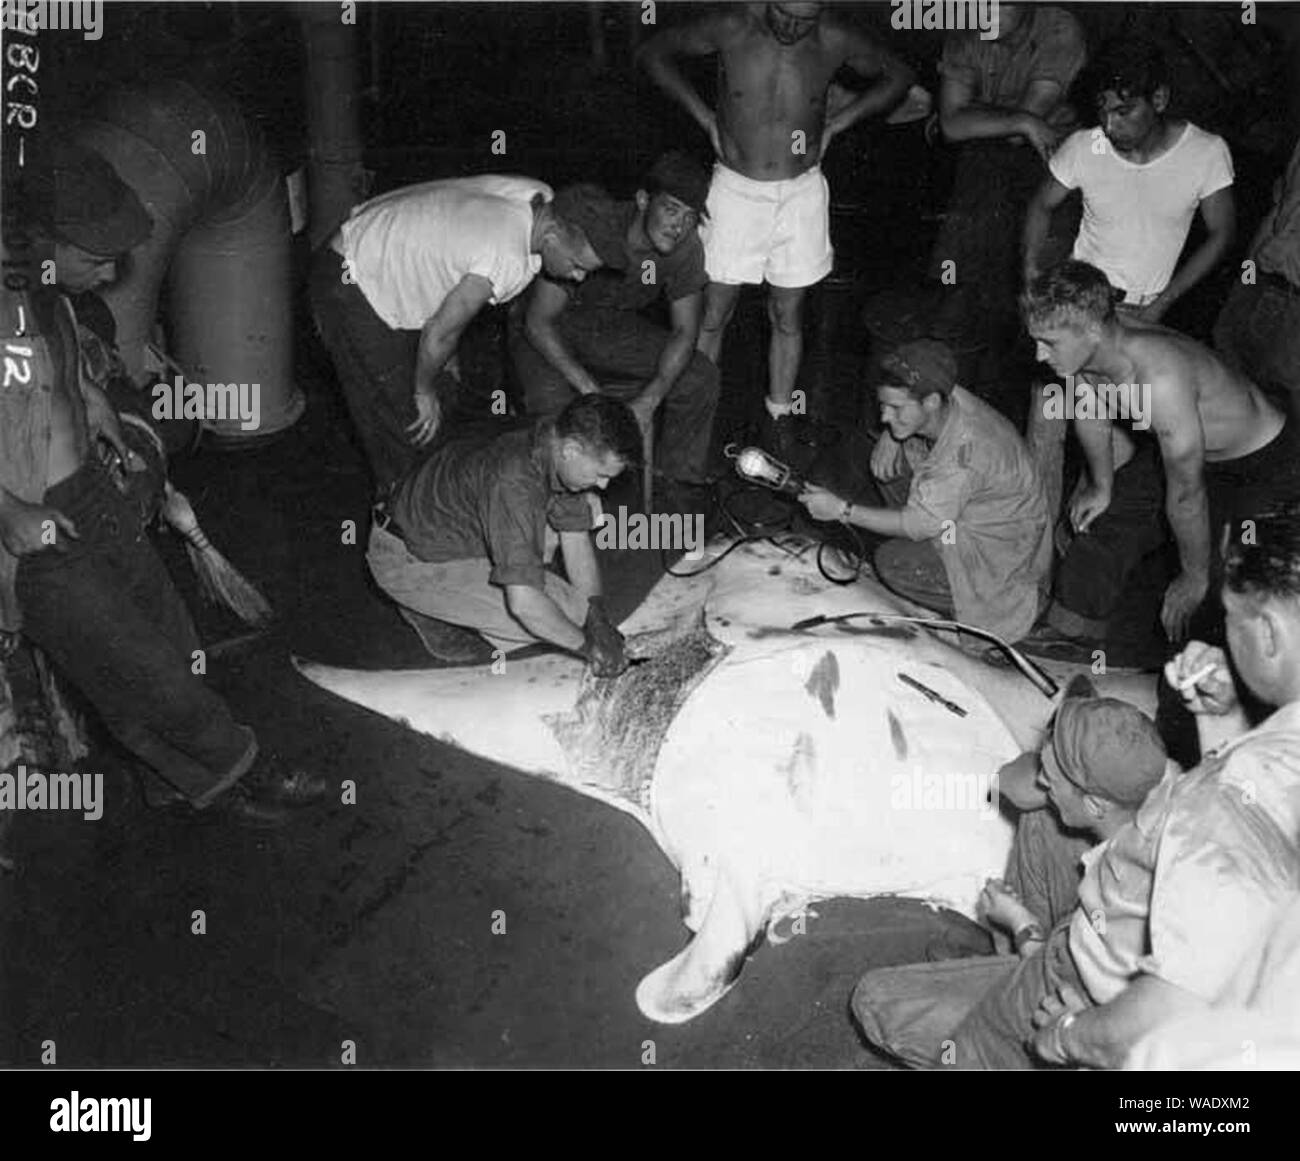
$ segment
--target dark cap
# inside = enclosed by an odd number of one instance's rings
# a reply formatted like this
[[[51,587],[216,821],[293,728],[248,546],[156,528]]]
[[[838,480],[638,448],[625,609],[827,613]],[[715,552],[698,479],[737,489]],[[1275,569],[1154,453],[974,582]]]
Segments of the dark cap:
[[[590,184],[579,184],[566,187],[557,192],[551,204],[557,218],[582,230],[594,250],[605,266],[621,270],[627,266],[626,239],[627,219],[625,207],[616,202],[600,187]]]
[[[694,210],[702,217],[708,218],[706,205],[711,176],[707,168],[696,158],[679,150],[670,150],[657,159],[646,175],[643,187],[648,193],[664,192],[670,195]]]
[[[37,219],[45,223],[58,238],[99,257],[114,257],[127,252],[146,240],[152,231],[152,221],[138,197],[101,155],[85,147],[69,141],[62,141],[53,147],[28,180],[28,195]]]
[[[932,339],[919,339],[900,346],[882,360],[881,366],[887,377],[884,381],[887,385],[896,383],[907,388],[915,395],[922,396],[935,392],[948,396],[956,384],[957,372],[956,358],[946,343]]]
[[[1052,731],[1045,744],[1051,747],[1063,774],[1079,789],[1130,807],[1137,807],[1165,774],[1166,749],[1153,723],[1133,705],[1114,699],[1098,697],[1094,684],[1081,674],[1071,681],[1054,719]],[[1036,785],[1040,762],[1040,752],[1030,751],[1002,767],[998,773],[999,792],[1024,810],[1047,804],[1047,795]]]
[[[1136,809],[1165,775],[1167,752],[1154,723],[1135,706],[1115,698],[1066,698],[1058,709],[1051,741],[1053,752],[1063,774],[1084,793],[1093,793],[1124,806]]]

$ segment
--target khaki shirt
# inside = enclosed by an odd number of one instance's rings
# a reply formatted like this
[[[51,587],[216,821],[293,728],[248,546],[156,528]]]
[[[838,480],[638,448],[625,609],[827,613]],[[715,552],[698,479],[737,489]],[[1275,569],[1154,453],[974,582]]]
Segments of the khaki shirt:
[[[1040,590],[1047,588],[1052,548],[1045,490],[1028,446],[1006,417],[959,386],[952,391],[948,418],[935,443],[929,448],[916,438],[903,445],[912,474],[908,500],[902,512],[904,532],[914,540],[930,538],[944,563],[957,617],[1014,643],[1026,634],[1036,619]]]

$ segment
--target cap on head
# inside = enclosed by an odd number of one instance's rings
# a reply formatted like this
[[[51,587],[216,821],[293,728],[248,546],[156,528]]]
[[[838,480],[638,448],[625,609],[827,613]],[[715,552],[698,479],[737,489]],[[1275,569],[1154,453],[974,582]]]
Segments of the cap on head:
[[[1050,744],[1063,774],[1082,791],[1096,795],[1135,810],[1165,775],[1167,751],[1153,722],[1135,706],[1117,699],[1092,696],[1070,696],[1069,692],[1057,711]]]
[[[884,384],[902,386],[918,399],[937,392],[946,398],[956,385],[957,373],[956,357],[946,343],[932,339],[920,339],[901,345],[882,360],[881,367],[885,375]]]
[[[28,194],[35,217],[58,239],[100,257],[114,257],[126,253],[146,240],[152,231],[152,221],[134,191],[119,176],[110,163],[94,151],[69,141],[62,141],[55,145],[29,178]]]
[[[666,193],[680,201],[704,218],[708,217],[706,205],[710,182],[710,173],[698,159],[679,150],[669,150],[656,160],[646,175],[643,186],[648,194]]]
[[[604,265],[616,269],[624,269],[627,264],[625,237],[626,225],[621,207],[601,187],[591,184],[578,184],[565,187],[557,192],[551,204],[553,212],[558,219],[581,230]]]

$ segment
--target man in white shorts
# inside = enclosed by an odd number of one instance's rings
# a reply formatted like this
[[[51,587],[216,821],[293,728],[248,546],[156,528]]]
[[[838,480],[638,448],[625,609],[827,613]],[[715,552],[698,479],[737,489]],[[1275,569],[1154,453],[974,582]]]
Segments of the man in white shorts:
[[[884,114],[900,102],[914,79],[912,71],[876,41],[825,12],[820,2],[730,5],[682,26],[666,30],[645,44],[638,55],[654,81],[685,107],[708,136],[717,158],[708,201],[708,230],[702,229],[709,282],[698,348],[715,363],[742,284],[769,283],[769,388],[766,401],[776,451],[788,458],[795,444],[793,395],[802,354],[802,308],[805,291],[828,274],[834,261],[829,232],[829,191],[819,163],[832,138],[866,116]],[[679,70],[677,56],[717,56],[719,107],[711,110]],[[833,77],[844,65],[874,84],[858,95],[827,103]]]

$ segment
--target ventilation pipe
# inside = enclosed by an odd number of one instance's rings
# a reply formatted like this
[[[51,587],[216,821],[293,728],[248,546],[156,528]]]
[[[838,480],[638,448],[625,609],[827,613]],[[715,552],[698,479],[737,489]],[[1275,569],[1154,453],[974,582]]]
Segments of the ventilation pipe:
[[[305,96],[310,142],[308,177],[311,210],[310,243],[313,250],[326,242],[356,204],[364,199],[366,186],[360,128],[360,95],[357,77],[356,26],[342,23],[337,3],[304,3],[297,8],[306,47],[307,62]],[[371,44],[377,44],[378,10],[370,6]]]
[[[262,135],[230,99],[179,80],[117,90],[74,128],[78,140],[104,157],[138,196],[153,220],[152,236],[132,252],[124,277],[103,294],[116,319],[120,352],[133,377],[140,378],[161,292],[165,290],[171,354],[185,371],[184,382],[257,385],[258,423],[250,429],[239,415],[204,419],[219,443],[233,445],[285,430],[301,416],[305,402],[293,379],[289,217],[285,184]],[[162,372],[164,382],[174,382],[174,371]]]

